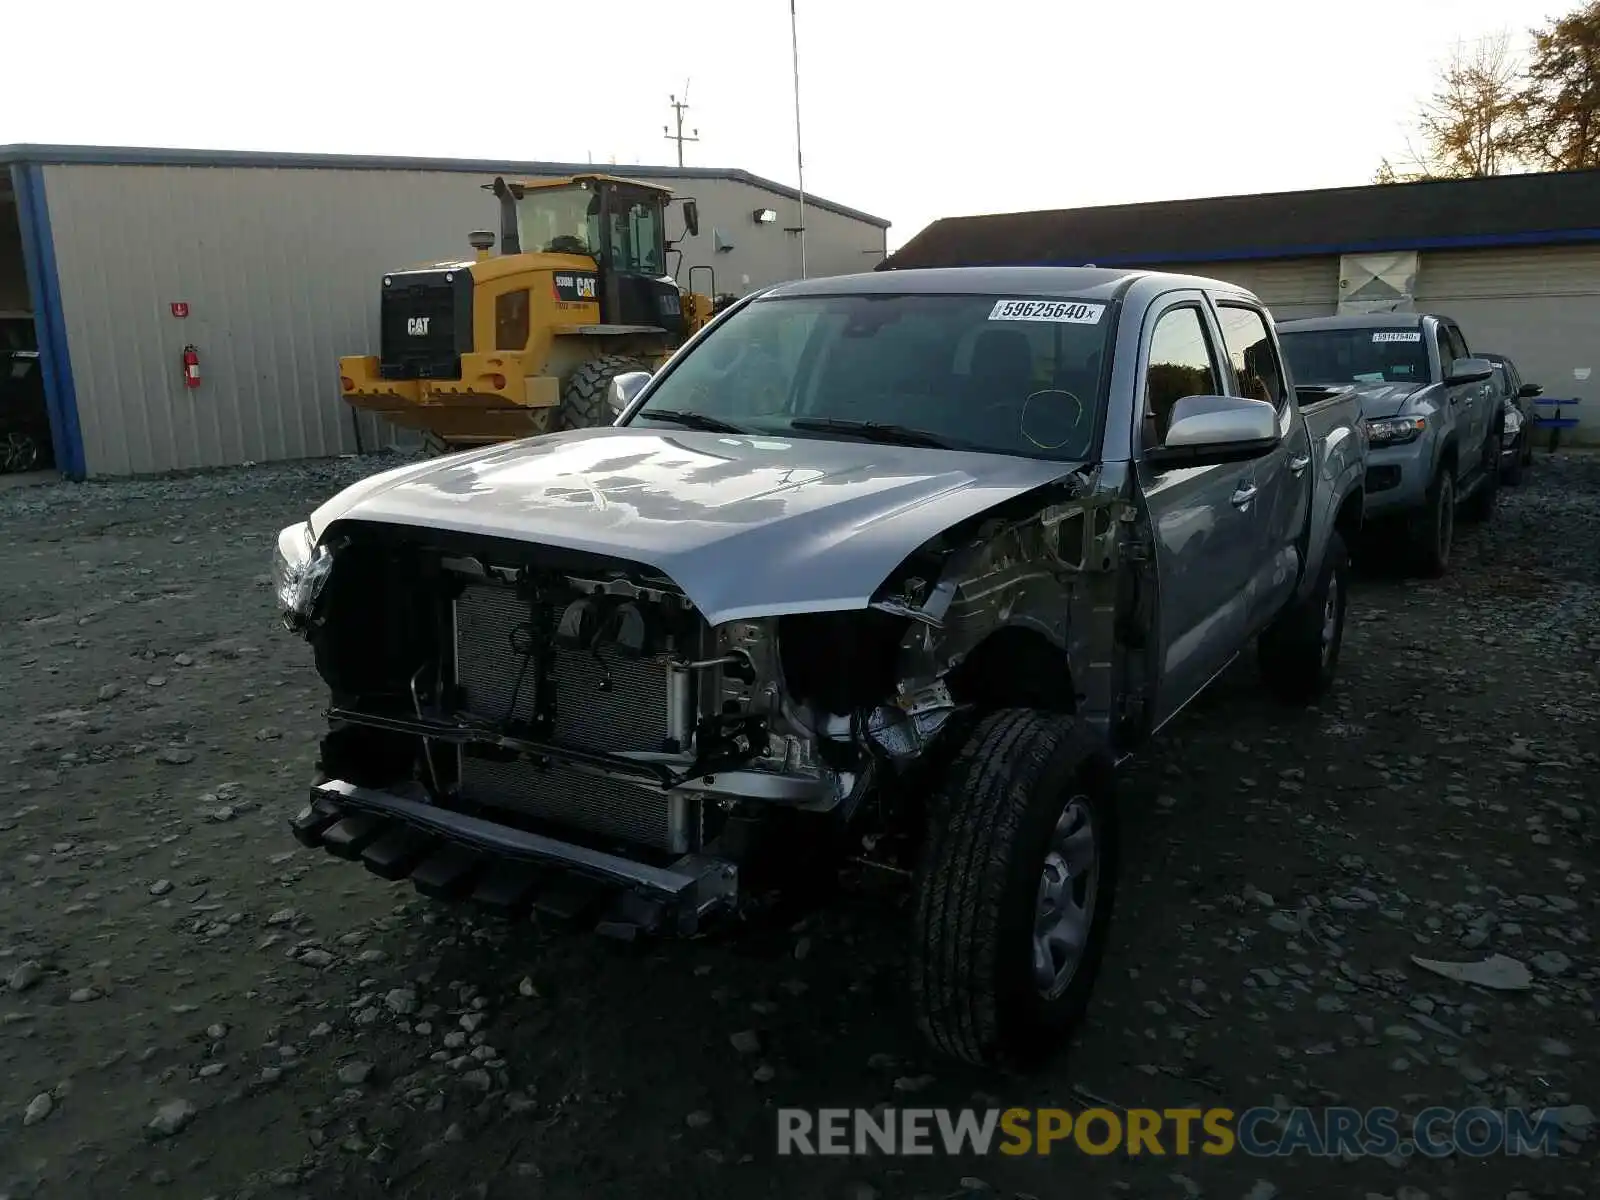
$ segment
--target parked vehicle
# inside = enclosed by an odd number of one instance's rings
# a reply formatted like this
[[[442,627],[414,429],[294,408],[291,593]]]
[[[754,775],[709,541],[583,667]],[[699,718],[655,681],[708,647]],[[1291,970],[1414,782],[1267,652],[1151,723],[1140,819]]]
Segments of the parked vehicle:
[[[43,374],[33,321],[29,318],[0,317],[0,474],[36,470],[53,465]]]
[[[1366,485],[1366,514],[1399,533],[1416,569],[1437,577],[1448,570],[1458,503],[1467,520],[1485,521],[1491,518],[1498,484],[1503,418],[1490,361],[1471,354],[1462,331],[1452,319],[1435,314],[1379,313],[1293,320],[1278,326],[1293,376],[1303,384],[1350,385],[1358,397],[1372,445]]]
[[[1311,388],[1304,408],[1283,365],[1270,317],[1252,294],[1212,279],[1086,268],[891,271],[786,284],[734,303],[654,375],[622,375],[613,384],[614,426],[558,432],[391,470],[348,488],[279,536],[275,580],[286,622],[307,637],[332,699],[309,804],[291,821],[296,838],[424,890],[519,911],[596,915],[606,933],[685,932],[859,856],[915,878],[910,989],[919,1026],[939,1050],[976,1063],[1036,1058],[1082,1016],[1105,944],[1118,875],[1114,764],[1145,742],[1255,641],[1268,687],[1287,702],[1308,702],[1327,689],[1338,664],[1346,607],[1347,541],[1361,525],[1367,444],[1353,397]]]
[[[1526,469],[1533,462],[1532,435],[1535,427],[1532,401],[1544,392],[1540,385],[1524,382],[1514,362],[1503,355],[1485,352],[1481,355],[1495,367],[1493,380],[1500,394],[1505,420],[1501,443],[1500,469],[1501,481],[1512,487],[1521,483]]]
[[[685,288],[667,271],[684,238],[698,236],[698,202],[651,183],[589,172],[561,178],[508,181],[500,177],[483,186],[500,201],[500,253],[492,231],[473,231],[467,239],[476,256],[384,273],[378,307],[379,352],[339,358],[340,394],[349,405],[423,434],[426,446],[446,450],[499,442],[553,430],[609,423],[605,400],[613,376],[659,364],[712,316],[715,279],[711,267],[698,267],[709,287],[704,295]],[[675,203],[682,206],[683,232],[678,240],[667,239],[668,212]]]

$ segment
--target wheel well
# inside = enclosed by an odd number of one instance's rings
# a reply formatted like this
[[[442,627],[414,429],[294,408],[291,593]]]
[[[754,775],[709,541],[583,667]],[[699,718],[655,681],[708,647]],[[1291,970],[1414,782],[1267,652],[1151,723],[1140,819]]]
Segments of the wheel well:
[[[1034,630],[1012,626],[997,630],[976,647],[945,679],[955,701],[974,704],[981,708],[1024,707],[1074,714],[1078,700],[1072,680],[1070,658],[1062,649]]]
[[[1453,436],[1446,441],[1440,451],[1439,460],[1440,465],[1455,465],[1458,454],[1457,445]]]

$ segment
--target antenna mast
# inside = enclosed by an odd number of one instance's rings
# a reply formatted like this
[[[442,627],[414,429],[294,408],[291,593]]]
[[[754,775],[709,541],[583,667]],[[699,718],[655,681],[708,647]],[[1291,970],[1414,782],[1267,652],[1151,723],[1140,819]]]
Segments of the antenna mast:
[[[800,83],[799,75],[796,0],[790,0],[796,142],[798,197],[798,230],[800,254],[800,278],[807,278],[805,198],[801,136]]]

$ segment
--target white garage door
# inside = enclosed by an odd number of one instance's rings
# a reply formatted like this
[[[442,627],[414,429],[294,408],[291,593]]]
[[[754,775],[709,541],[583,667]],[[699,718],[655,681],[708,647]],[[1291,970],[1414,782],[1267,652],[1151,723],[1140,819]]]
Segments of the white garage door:
[[[1504,354],[1515,360],[1525,380],[1540,384],[1551,397],[1579,397],[1577,439],[1600,442],[1600,246],[1580,246],[1423,253],[1415,302],[1417,310],[1445,313],[1460,322],[1470,349]]]
[[[1174,265],[1162,269],[1219,279],[1251,291],[1263,300],[1277,320],[1333,314],[1338,304],[1339,260],[1335,257]]]

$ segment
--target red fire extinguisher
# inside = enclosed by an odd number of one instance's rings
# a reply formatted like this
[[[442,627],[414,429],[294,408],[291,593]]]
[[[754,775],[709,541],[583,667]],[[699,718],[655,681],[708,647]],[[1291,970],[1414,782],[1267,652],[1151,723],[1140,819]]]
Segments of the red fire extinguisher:
[[[198,351],[193,344],[188,344],[182,352],[182,360],[185,384],[187,388],[194,389],[200,386],[201,380]]]

